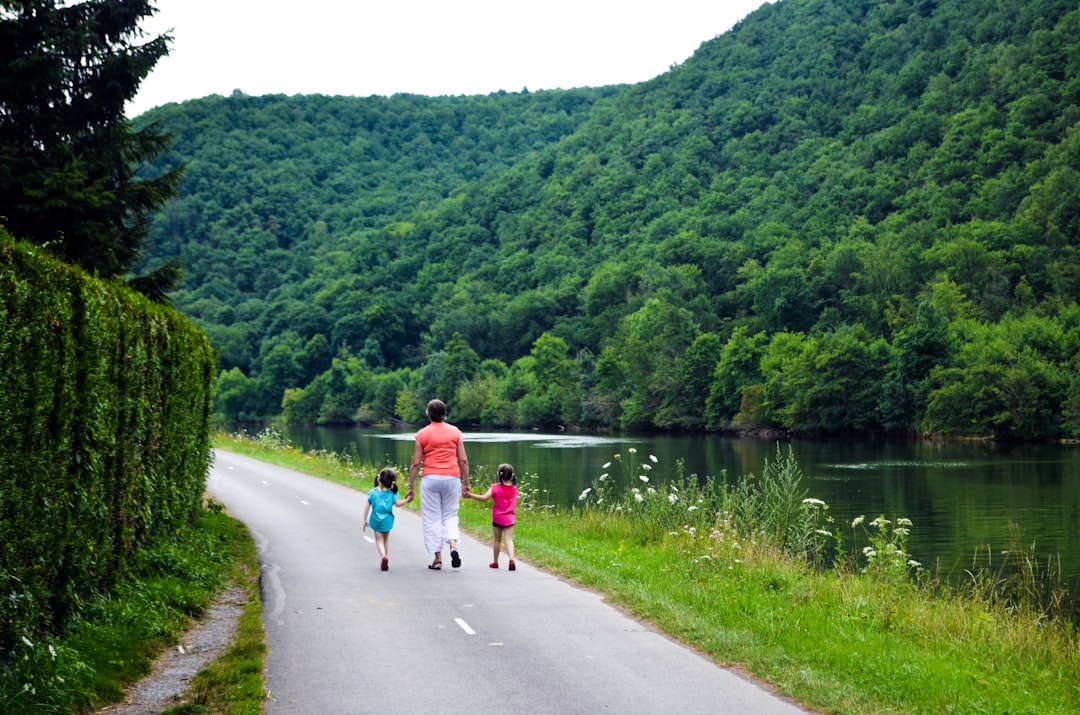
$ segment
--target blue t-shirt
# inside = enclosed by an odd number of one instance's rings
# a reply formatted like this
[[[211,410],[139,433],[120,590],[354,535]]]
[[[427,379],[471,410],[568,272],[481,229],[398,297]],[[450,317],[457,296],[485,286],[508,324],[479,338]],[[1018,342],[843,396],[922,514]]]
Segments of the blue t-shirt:
[[[369,519],[369,525],[375,532],[391,532],[394,522],[393,508],[398,498],[397,494],[390,490],[382,490],[376,487],[368,491],[368,501],[372,508]]]

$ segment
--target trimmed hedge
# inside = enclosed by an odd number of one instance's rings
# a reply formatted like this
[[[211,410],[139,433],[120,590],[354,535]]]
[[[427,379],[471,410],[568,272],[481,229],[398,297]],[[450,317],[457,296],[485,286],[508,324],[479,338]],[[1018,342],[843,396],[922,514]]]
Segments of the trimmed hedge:
[[[102,281],[54,259],[42,249],[16,241],[0,229],[0,635],[0,661],[17,640],[61,632],[90,595],[107,592],[140,549],[191,525],[200,507],[210,458],[210,420],[216,356],[205,334],[173,309],[154,304],[118,284]]]

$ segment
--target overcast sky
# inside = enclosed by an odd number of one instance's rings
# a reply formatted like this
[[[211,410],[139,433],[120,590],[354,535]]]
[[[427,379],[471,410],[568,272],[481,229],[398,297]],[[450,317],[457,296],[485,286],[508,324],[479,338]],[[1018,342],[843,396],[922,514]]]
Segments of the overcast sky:
[[[174,38],[169,56],[160,60],[127,110],[132,117],[161,104],[239,90],[250,95],[274,94],[387,95],[402,92],[434,96],[488,94],[493,92],[600,86],[645,81],[688,59],[702,43],[725,32],[766,0],[544,0],[306,0],[286,3],[269,0],[155,0],[159,13],[141,26],[153,36],[170,30]]]

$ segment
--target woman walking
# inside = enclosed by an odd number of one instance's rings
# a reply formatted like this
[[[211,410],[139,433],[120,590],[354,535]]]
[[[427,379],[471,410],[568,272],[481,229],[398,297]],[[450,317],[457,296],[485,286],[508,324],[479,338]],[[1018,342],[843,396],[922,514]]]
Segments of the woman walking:
[[[435,556],[428,569],[441,570],[443,544],[450,546],[451,566],[459,568],[462,563],[456,546],[459,535],[459,510],[461,493],[469,489],[469,467],[460,429],[446,422],[447,406],[440,400],[434,399],[427,404],[427,414],[430,424],[420,429],[416,434],[413,458],[410,465],[407,498],[413,497],[415,480],[422,469],[421,492],[421,512],[426,550]]]

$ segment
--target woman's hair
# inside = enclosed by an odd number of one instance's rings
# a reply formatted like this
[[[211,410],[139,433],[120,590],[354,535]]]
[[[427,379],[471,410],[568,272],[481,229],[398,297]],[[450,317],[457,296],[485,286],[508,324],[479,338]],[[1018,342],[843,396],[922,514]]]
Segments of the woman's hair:
[[[505,463],[500,465],[499,466],[497,472],[498,478],[500,482],[505,482],[509,481],[512,485],[517,486],[517,477],[512,466]]]
[[[438,399],[434,399],[428,402],[426,411],[428,418],[433,422],[440,422],[444,421],[447,415],[447,407],[445,403]]]
[[[388,467],[381,470],[376,479],[375,484],[391,490],[395,494],[399,493],[397,483],[398,473],[396,469]]]

